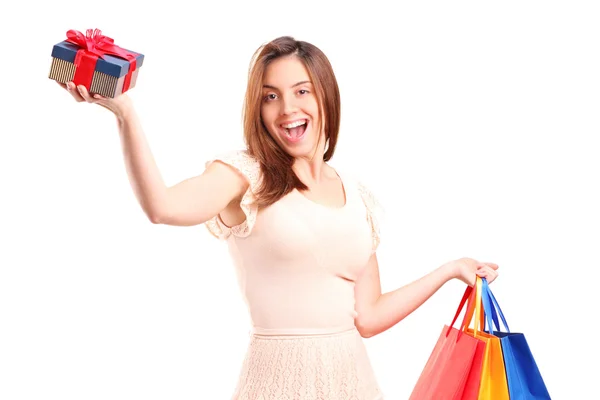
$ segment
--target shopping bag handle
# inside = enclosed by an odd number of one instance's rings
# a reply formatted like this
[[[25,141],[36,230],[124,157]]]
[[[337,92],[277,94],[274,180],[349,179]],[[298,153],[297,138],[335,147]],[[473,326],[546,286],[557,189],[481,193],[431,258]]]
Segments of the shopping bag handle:
[[[469,305],[461,327],[461,331],[458,336],[460,336],[462,332],[467,330],[473,320],[474,320],[473,332],[473,336],[477,337],[482,336],[481,333],[485,332],[485,320],[486,316],[485,309],[483,302],[483,280],[477,275],[476,280],[475,289],[469,301]]]
[[[505,317],[498,303],[485,278],[482,278],[482,299],[484,304],[484,308],[488,325],[488,333],[492,333],[493,329],[492,320],[494,323],[497,331],[501,332],[501,328],[498,319],[498,313],[508,334],[510,331]],[[489,316],[491,316],[491,321],[489,317]]]
[[[467,309],[464,315],[456,340],[457,341],[461,338],[463,333],[467,330],[473,319],[474,312],[476,312],[474,332],[474,336],[479,336],[477,332],[483,331],[484,325],[483,323],[484,311],[481,305],[482,302],[481,297],[481,279],[477,277],[475,288],[468,286],[458,311],[455,317],[455,321],[458,313],[464,306],[464,302],[468,295],[468,302]],[[450,329],[446,332],[446,336],[448,336]]]
[[[476,278],[476,288],[475,292],[476,294],[475,299],[474,310],[474,322],[473,333],[476,338],[480,332],[485,332],[485,324],[484,320],[485,316],[485,310],[483,306],[482,297],[482,279],[478,275]],[[466,327],[464,328],[466,329],[470,323],[473,317],[471,314]]]
[[[466,289],[449,328],[446,332],[446,338],[448,336],[466,303],[467,305],[467,309],[464,315],[456,340],[458,341],[462,335],[463,332],[467,330],[474,318],[474,325],[473,330],[474,336],[481,336],[480,333],[485,332],[485,320],[487,316],[489,326],[491,326],[490,313],[485,312],[484,300],[483,280],[477,275],[475,287],[469,286]]]
[[[453,319],[451,324],[450,324],[449,328],[446,332],[446,337],[448,336],[457,319],[461,312],[464,307],[465,304],[472,294],[472,290],[473,288],[471,286],[467,286]],[[463,323],[464,325],[464,320]]]
[[[501,318],[503,323],[506,328],[507,332],[510,333],[510,329],[509,328],[505,317],[493,293],[488,286],[488,293],[490,297],[493,302],[495,311],[497,311]]]
[[[482,298],[484,305],[484,309],[485,311],[488,329],[486,332],[492,333],[495,325],[497,331],[500,331],[500,325],[498,320],[498,316],[495,308],[491,301],[490,294],[489,284],[487,283],[487,279],[484,278],[483,281],[482,288],[484,292]],[[490,322],[490,314],[492,319]],[[494,325],[491,324],[493,320]]]
[[[482,278],[482,303],[485,321],[487,321],[488,330],[484,327],[483,331],[489,333],[487,334],[492,334],[493,330],[493,326],[492,321],[496,326],[498,331],[500,330],[499,325],[498,319],[495,308],[492,305],[489,295],[489,286],[486,278]]]

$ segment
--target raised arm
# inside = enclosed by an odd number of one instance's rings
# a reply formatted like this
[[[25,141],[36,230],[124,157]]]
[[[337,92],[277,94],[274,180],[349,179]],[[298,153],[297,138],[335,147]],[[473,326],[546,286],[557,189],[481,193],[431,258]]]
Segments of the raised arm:
[[[126,169],[131,186],[144,212],[153,223],[182,226],[189,226],[202,224],[239,200],[248,187],[249,182],[232,168],[222,163],[211,163],[202,174],[185,180],[171,187],[165,185],[150,149],[140,122],[130,98],[125,93],[112,100],[98,96],[91,96],[83,86],[75,87],[74,83],[60,84],[79,102],[85,101],[98,104],[111,111],[116,115]]]

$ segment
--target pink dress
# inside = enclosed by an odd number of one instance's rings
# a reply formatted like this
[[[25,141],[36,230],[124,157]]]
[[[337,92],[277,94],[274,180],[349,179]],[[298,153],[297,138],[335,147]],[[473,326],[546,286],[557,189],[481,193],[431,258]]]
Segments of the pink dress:
[[[248,179],[250,186],[240,202],[247,219],[238,226],[227,227],[218,215],[205,223],[212,235],[226,241],[235,266],[239,285],[249,310],[252,324],[248,347],[232,400],[382,400],[383,396],[371,366],[363,341],[354,324],[356,318],[354,291],[355,282],[379,243],[377,212],[380,208],[371,193],[357,181],[339,173],[346,195],[346,204],[340,208],[329,207],[313,202],[296,189],[272,205],[259,211],[251,204],[253,193],[259,183],[260,171],[257,161],[243,151],[235,151],[209,161],[206,165],[216,160],[232,166]]]

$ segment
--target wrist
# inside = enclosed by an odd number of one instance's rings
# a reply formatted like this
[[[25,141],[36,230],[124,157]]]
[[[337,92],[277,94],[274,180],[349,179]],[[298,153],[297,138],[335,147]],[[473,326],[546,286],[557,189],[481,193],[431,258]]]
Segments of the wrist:
[[[121,124],[123,123],[127,120],[131,118],[135,115],[135,110],[133,106],[130,102],[127,102],[127,104],[120,105],[120,106],[115,108],[113,112],[117,119],[120,125]]]
[[[120,122],[125,119],[127,119],[130,115],[134,113],[133,103],[129,97],[125,94],[121,94],[116,98],[112,99],[105,105],[116,117]]]
[[[444,277],[446,281],[449,281],[458,277],[458,275],[456,265],[453,261],[444,264],[440,267],[439,268]]]

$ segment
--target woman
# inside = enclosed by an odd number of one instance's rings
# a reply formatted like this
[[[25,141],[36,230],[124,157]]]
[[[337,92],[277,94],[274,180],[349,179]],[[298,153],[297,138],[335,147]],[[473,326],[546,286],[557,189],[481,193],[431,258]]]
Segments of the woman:
[[[446,263],[421,279],[389,293],[381,294],[376,252],[379,242],[378,215],[379,205],[372,193],[359,182],[327,164],[335,152],[340,122],[340,98],[335,76],[327,57],[313,44],[282,36],[257,49],[251,64],[244,108],[244,137],[248,149],[228,153],[208,161],[203,174],[167,188],[163,182],[146,141],[131,101],[126,94],[114,99],[102,98],[70,83],[63,85],[77,101],[95,102],[116,114],[131,185],[144,211],[153,223],[187,226],[205,223],[212,234],[228,243],[252,320],[253,330],[233,399],[348,399],[371,400],[383,399],[362,340],[389,329],[420,306],[446,282],[456,278],[473,285],[477,274],[491,282],[497,277],[497,265],[464,258]]]

